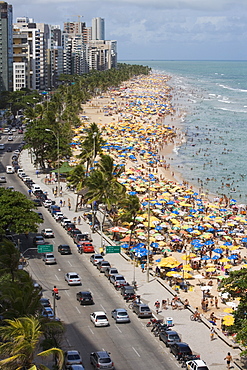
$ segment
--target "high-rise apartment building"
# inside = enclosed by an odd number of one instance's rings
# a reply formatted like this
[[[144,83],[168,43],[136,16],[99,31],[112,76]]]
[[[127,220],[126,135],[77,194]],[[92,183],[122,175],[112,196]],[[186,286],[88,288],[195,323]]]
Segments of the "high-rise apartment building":
[[[103,18],[97,17],[92,19],[92,40],[105,40],[105,23]]]
[[[0,91],[12,91],[13,65],[13,52],[12,23],[12,5],[10,5],[6,2],[0,0]]]

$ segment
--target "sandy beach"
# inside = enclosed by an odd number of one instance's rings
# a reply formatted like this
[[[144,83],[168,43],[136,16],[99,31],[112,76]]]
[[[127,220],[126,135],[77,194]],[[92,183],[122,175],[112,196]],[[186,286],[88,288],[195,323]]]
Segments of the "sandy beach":
[[[207,318],[214,312],[216,317],[215,324],[222,329],[222,319],[229,315],[239,302],[224,299],[219,295],[218,286],[221,278],[227,276],[229,271],[246,267],[245,253],[243,241],[246,235],[246,209],[239,208],[235,203],[230,203],[228,198],[209,197],[183,179],[177,170],[170,165],[169,157],[185,139],[182,129],[182,122],[186,113],[186,107],[182,106],[176,91],[169,88],[169,76],[152,74],[148,76],[141,76],[126,82],[119,88],[108,91],[100,96],[96,96],[84,105],[81,117],[82,127],[94,122],[98,125],[107,144],[103,149],[104,153],[112,155],[116,163],[125,166],[125,174],[120,180],[126,187],[128,192],[138,195],[142,203],[143,217],[140,217],[140,223],[135,236],[135,247],[144,248],[147,243],[147,203],[151,202],[151,245],[153,252],[152,265],[153,271],[158,267],[161,273],[173,270],[175,276],[166,277],[183,301],[187,298],[191,306],[198,307],[200,312]],[[80,128],[75,131],[75,142],[81,139]],[[178,283],[183,279],[188,283],[186,291]],[[165,257],[172,257],[177,262],[166,264]],[[128,240],[128,233],[121,240],[124,245]],[[74,154],[79,152],[75,145]],[[150,174],[152,181],[150,188]]]

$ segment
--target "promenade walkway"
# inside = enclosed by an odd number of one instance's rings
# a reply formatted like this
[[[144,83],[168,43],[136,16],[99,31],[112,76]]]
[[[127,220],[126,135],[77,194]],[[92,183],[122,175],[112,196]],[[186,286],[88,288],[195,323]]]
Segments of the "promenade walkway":
[[[181,336],[183,341],[188,343],[194,352],[200,354],[201,358],[206,362],[210,370],[220,370],[226,368],[226,361],[223,360],[229,351],[234,359],[234,368],[241,368],[239,359],[240,349],[234,346],[234,343],[226,337],[217,329],[214,341],[210,341],[210,331],[211,325],[206,319],[201,323],[190,321],[191,310],[172,310],[170,304],[166,310],[161,309],[157,316],[161,319],[173,318],[174,328]],[[135,273],[135,277],[138,287],[138,292],[143,302],[148,304],[155,314],[155,308],[154,304],[156,300],[161,300],[166,299],[171,300],[175,293],[163,280],[151,274],[149,276],[149,282],[147,282],[147,274],[142,272],[140,267],[135,267],[126,254],[108,254],[104,257],[114,266],[117,267],[120,273],[124,275],[127,281],[131,283]],[[64,214],[71,220],[75,217],[81,216],[82,220],[78,226],[81,230],[91,232],[90,227],[83,219],[81,211],[75,212],[76,196],[73,192],[65,189],[65,183],[61,183],[63,190],[62,196],[55,198],[52,191],[55,185],[49,185],[45,184],[45,175],[40,173],[37,177],[36,169],[31,162],[31,158],[27,150],[22,150],[20,157],[20,164],[24,169],[26,174],[32,178],[36,183],[41,185],[42,190],[47,192],[50,199],[56,200],[58,206],[61,198],[66,204],[61,209]],[[101,238],[100,233],[93,233],[93,243],[96,247],[99,251],[100,242]],[[107,245],[113,243],[104,236]],[[68,198],[71,203],[71,209],[68,208]],[[148,336],[150,334],[150,328],[146,328]],[[188,300],[189,296],[190,292],[188,292]]]

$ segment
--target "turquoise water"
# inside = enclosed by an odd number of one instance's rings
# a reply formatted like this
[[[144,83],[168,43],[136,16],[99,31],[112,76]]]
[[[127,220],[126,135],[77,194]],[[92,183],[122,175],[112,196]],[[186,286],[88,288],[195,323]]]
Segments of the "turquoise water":
[[[155,71],[171,75],[170,84],[176,89],[179,100],[174,99],[174,106],[181,110],[185,109],[187,113],[182,124],[182,129],[186,136],[186,141],[176,148],[172,156],[172,163],[185,179],[204,190],[214,194],[224,194],[243,203],[247,203],[247,166],[246,162],[247,116],[247,62],[229,61],[130,61],[126,63],[148,65]]]

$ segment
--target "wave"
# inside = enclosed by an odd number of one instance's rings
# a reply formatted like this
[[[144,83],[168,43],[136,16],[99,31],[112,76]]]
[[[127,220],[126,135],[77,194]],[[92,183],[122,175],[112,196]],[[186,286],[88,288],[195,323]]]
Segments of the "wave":
[[[243,92],[247,92],[247,90],[245,89],[233,88],[222,84],[218,84],[217,82],[217,85],[225,89],[233,91]]]
[[[228,111],[236,113],[247,113],[247,110],[241,110],[241,109],[239,110],[231,109],[220,107],[215,107],[213,108],[217,110],[218,109],[225,111]]]
[[[228,104],[233,103],[231,101],[227,100],[218,100],[218,102],[227,103]]]

